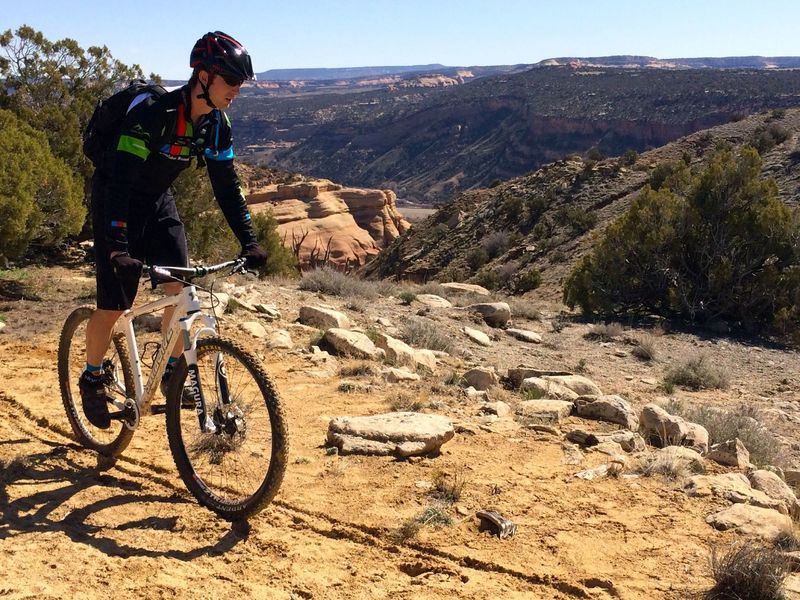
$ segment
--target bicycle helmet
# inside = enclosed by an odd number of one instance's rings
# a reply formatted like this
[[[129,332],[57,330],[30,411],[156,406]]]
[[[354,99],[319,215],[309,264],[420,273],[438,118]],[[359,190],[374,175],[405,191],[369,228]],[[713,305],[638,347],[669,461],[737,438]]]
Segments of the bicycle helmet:
[[[204,69],[213,74],[218,74],[227,80],[231,78],[235,80],[243,81],[256,79],[252,66],[251,58],[244,46],[232,37],[220,31],[206,33],[195,43],[190,55],[190,66],[196,74],[200,69]],[[206,101],[212,108],[216,108],[211,101],[208,92],[208,86],[200,83],[204,93],[197,96]]]

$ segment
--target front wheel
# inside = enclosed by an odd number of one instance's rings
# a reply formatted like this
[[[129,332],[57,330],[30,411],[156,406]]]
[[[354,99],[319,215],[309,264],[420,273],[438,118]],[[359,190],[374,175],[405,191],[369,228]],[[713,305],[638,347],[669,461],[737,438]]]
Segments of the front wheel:
[[[68,317],[62,329],[59,341],[58,354],[58,370],[61,395],[69,422],[79,443],[103,455],[113,457],[120,455],[128,445],[134,432],[125,427],[121,421],[112,419],[110,429],[101,429],[92,425],[84,415],[81,403],[78,381],[86,365],[86,326],[94,311],[92,306],[83,306],[74,310]],[[127,397],[134,398],[134,381],[131,363],[124,337],[120,335],[115,335],[103,364],[103,379],[110,396],[121,406]]]
[[[166,410],[166,424],[170,447],[179,472],[186,486],[201,504],[229,520],[244,519],[256,513],[273,499],[282,481],[288,454],[288,433],[281,403],[275,388],[261,364],[253,355],[231,340],[218,337],[206,337],[197,342],[198,383],[202,390],[209,422],[213,424],[214,433],[201,430],[196,409],[186,406],[184,386],[193,387],[194,381],[189,382],[189,370],[184,357],[179,361],[171,377]]]

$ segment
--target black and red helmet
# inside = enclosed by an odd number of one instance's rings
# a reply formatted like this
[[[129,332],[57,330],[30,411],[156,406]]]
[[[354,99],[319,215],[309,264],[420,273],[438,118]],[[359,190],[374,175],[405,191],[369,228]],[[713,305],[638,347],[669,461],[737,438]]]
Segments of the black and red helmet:
[[[198,40],[191,51],[190,60],[190,67],[196,72],[200,69],[204,69],[210,72],[225,75],[245,81],[255,79],[250,56],[242,44],[230,36],[220,31],[208,32]]]

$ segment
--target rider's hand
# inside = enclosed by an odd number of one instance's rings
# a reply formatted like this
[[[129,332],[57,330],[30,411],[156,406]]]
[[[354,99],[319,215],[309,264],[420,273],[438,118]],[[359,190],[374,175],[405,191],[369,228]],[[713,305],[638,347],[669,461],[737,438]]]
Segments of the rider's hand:
[[[128,281],[134,281],[140,278],[143,266],[142,262],[132,257],[126,252],[116,252],[111,255],[110,260],[116,276],[119,280]]]
[[[257,244],[252,244],[243,249],[242,253],[240,254],[240,258],[245,258],[247,268],[256,269],[265,265],[267,261],[267,253]]]

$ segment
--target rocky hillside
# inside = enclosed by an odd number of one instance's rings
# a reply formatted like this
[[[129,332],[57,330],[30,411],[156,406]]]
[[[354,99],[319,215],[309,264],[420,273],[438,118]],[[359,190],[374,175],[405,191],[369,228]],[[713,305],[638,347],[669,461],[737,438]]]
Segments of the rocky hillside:
[[[460,191],[516,176],[573,153],[583,154],[594,147],[606,155],[620,155],[630,148],[639,151],[662,145],[690,133],[769,108],[791,107],[800,103],[800,71],[690,69],[686,70],[579,68],[557,66],[534,68],[522,73],[488,77],[449,87],[375,90],[358,94],[322,94],[289,98],[239,97],[233,111],[239,142],[247,159],[354,185],[393,189],[401,199],[441,203]]]
[[[797,205],[800,186],[800,153],[797,148],[800,131],[800,108],[784,111],[773,111],[699,132],[643,154],[594,162],[575,157],[555,162],[527,175],[501,183],[491,188],[462,193],[435,214],[398,240],[367,267],[369,274],[380,277],[408,278],[423,281],[433,279],[479,281],[491,280],[501,285],[534,269],[542,274],[543,286],[539,293],[551,298],[560,298],[562,281],[576,262],[590,247],[593,235],[626,209],[632,199],[649,180],[653,169],[661,163],[682,159],[690,160],[693,168],[699,167],[712,149],[722,142],[737,145],[749,143],[766,144],[773,134],[785,140],[762,153],[764,175],[775,178],[784,202]],[[477,247],[486,250],[482,260],[475,256]]]

